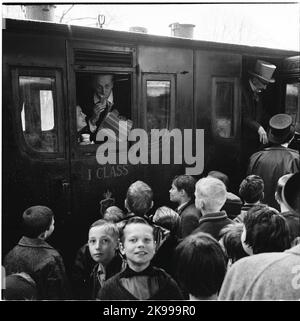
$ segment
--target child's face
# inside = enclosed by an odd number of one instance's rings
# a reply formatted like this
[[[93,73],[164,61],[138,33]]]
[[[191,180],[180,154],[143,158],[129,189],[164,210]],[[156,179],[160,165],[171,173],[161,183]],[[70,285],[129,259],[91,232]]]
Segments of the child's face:
[[[129,266],[134,269],[136,268],[140,270],[146,268],[149,264],[155,253],[155,244],[153,236],[153,228],[149,225],[138,223],[133,223],[125,227],[124,232],[124,243],[121,247],[121,252],[126,255],[126,258]]]
[[[95,226],[90,229],[89,234],[88,244],[90,253],[94,261],[99,262],[105,266],[110,262],[115,255],[115,253],[117,246],[117,240],[110,235],[105,226]]]

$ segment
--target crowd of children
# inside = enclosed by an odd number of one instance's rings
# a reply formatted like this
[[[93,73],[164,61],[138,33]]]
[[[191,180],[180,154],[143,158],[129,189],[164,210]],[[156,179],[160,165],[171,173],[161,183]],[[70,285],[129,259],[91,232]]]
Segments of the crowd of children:
[[[67,276],[61,255],[52,247],[46,241],[54,230],[54,213],[46,206],[34,206],[27,209],[23,214],[24,235],[17,244],[6,256],[3,263],[6,275],[6,287],[2,294],[5,300],[62,300],[67,299],[86,300],[196,300],[285,299],[300,299],[300,288],[298,283],[293,287],[293,275],[285,275],[293,272],[297,277],[297,271],[292,272],[293,266],[300,266],[300,211],[298,207],[300,173],[279,178],[275,196],[282,213],[262,202],[264,191],[264,182],[258,175],[247,176],[240,185],[239,197],[227,191],[225,174],[214,171],[197,182],[190,175],[180,175],[171,182],[170,200],[179,204],[175,211],[165,206],[158,208],[153,216],[148,215],[153,205],[153,191],[145,182],[137,181],[129,186],[125,200],[126,214],[116,206],[109,207],[102,218],[92,223],[87,233],[87,242],[78,250],[71,274]],[[293,189],[297,191],[295,200],[288,203],[285,196],[285,186],[289,184],[293,184]],[[271,279],[291,281],[289,285],[284,285],[279,280],[277,292]],[[234,214],[229,209],[234,204]],[[276,271],[272,265],[278,266]]]

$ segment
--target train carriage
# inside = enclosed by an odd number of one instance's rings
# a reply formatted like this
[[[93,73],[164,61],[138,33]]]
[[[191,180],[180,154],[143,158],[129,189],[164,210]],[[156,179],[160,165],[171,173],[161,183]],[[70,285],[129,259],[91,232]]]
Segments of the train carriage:
[[[121,102],[121,113],[131,120],[134,128],[143,129],[147,134],[153,129],[181,130],[190,129],[194,134],[196,129],[204,129],[204,142],[200,141],[203,160],[203,165],[195,178],[215,169],[223,171],[233,180],[231,188],[235,190],[240,182],[245,165],[242,161],[241,136],[242,131],[240,78],[255,65],[257,59],[267,60],[277,66],[275,73],[276,82],[265,91],[264,102],[270,116],[282,111],[291,114],[295,125],[299,126],[300,120],[299,52],[228,44],[73,26],[51,23],[5,19],[3,23],[2,116],[2,180],[2,220],[3,256],[15,244],[20,236],[20,215],[27,207],[39,204],[48,206],[53,209],[56,219],[56,229],[51,241],[63,254],[67,263],[71,262],[77,249],[86,241],[87,227],[96,219],[100,217],[103,210],[110,202],[122,207],[128,186],[137,179],[143,180],[153,187],[156,206],[170,205],[168,192],[172,177],[185,172],[186,168],[193,166],[184,162],[184,139],[182,143],[182,164],[175,162],[174,146],[170,146],[170,164],[133,163],[99,164],[96,157],[100,144],[80,144],[77,139],[76,108],[87,90],[94,74],[114,74],[116,92]],[[195,152],[197,142],[193,135],[192,144]],[[150,156],[152,146],[150,141],[147,148]]]

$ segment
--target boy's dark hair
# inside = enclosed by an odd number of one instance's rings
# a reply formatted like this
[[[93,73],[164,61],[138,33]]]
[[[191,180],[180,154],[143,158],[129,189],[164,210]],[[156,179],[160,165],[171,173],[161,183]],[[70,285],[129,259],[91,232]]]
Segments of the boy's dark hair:
[[[216,178],[220,180],[225,184],[227,190],[229,186],[229,179],[227,175],[222,172],[218,171],[211,171],[206,175],[209,176]]]
[[[130,218],[125,222],[125,224],[121,230],[120,231],[120,239],[123,244],[124,242],[124,231],[126,227],[127,226],[131,224],[143,224],[147,225],[151,227],[153,232],[153,237],[155,237],[154,232],[154,227],[145,219],[139,216],[135,216]]]
[[[198,298],[203,298],[208,297],[219,292],[226,272],[227,260],[220,244],[210,235],[206,233],[199,232],[188,236],[177,246],[175,256],[177,264],[176,272],[179,282],[186,291]]]
[[[222,241],[227,255],[229,259],[231,259],[232,263],[233,263],[239,259],[248,256],[248,254],[244,251],[241,240],[241,236],[243,231],[243,223],[231,223],[233,224],[229,224],[223,228],[220,232],[220,238]]]
[[[191,175],[181,175],[179,176],[175,176],[175,177],[172,182],[178,190],[182,190],[182,188],[191,199],[194,199],[194,197],[196,181]]]
[[[52,222],[54,215],[51,209],[45,206],[32,206],[24,211],[22,218],[23,228],[24,231],[24,235],[30,238],[36,238],[42,233],[49,229],[50,226]]]
[[[151,209],[153,198],[153,192],[150,186],[145,183],[141,181],[137,181],[135,182],[129,186],[126,197],[126,203],[129,211],[133,213],[138,216],[142,216],[146,215],[149,210]]]
[[[170,208],[165,206],[162,206],[157,209],[153,217],[152,218],[153,223],[154,223],[170,231],[171,233],[176,234],[178,233],[179,226],[180,222],[180,218],[179,214]]]
[[[256,175],[248,175],[241,183],[239,189],[239,193],[243,200],[248,203],[255,203],[261,200],[262,200],[263,196],[264,186],[264,182],[262,178],[260,176]]]
[[[283,216],[282,216],[274,209],[268,207],[254,206],[247,213],[244,220],[244,223],[246,231],[246,236],[245,243],[251,247],[254,255],[255,254],[267,252],[281,252],[291,247],[289,236],[289,230],[286,222]]]
[[[117,240],[118,240],[119,236],[119,230],[116,224],[112,222],[107,221],[103,219],[100,219],[91,224],[91,225],[89,229],[89,232],[91,228],[98,226],[105,226],[105,232],[109,233],[111,236]]]

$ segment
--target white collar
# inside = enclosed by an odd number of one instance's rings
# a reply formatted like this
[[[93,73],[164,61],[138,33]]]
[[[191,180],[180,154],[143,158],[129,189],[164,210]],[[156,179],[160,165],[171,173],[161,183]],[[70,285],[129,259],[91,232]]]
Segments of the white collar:
[[[177,210],[179,210],[185,206],[189,201],[186,202],[178,206]]]
[[[99,262],[98,264],[97,273],[101,273],[101,271],[104,275],[105,273],[105,269],[103,265]]]
[[[251,79],[249,79],[249,83],[252,90],[254,93],[256,90],[256,89]]]

